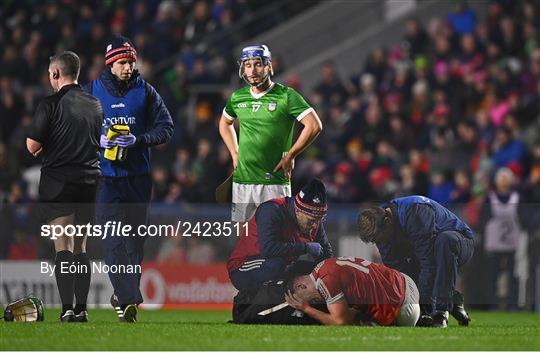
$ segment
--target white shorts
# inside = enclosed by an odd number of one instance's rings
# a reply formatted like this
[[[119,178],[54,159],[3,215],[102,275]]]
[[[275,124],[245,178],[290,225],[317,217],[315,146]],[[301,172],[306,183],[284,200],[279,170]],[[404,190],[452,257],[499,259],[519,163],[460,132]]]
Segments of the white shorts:
[[[403,303],[399,311],[395,321],[395,326],[415,326],[420,316],[420,309],[419,300],[420,298],[418,289],[416,285],[412,279],[408,275],[401,273],[405,278],[405,283],[406,287],[405,298]]]
[[[251,184],[241,184],[233,182],[232,195],[232,221],[237,222],[247,222],[254,214],[257,207],[262,203],[271,199],[291,196],[291,189],[290,185],[273,185]]]

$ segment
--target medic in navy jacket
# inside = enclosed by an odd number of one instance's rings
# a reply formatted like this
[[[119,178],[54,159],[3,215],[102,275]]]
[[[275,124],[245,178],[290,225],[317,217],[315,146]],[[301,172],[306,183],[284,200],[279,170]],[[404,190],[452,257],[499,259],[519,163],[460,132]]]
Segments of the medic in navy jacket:
[[[98,79],[85,86],[85,89],[99,99],[103,107],[104,117],[102,135],[106,135],[108,126],[117,124],[129,126],[131,133],[137,139],[129,147],[127,160],[122,162],[114,162],[104,158],[102,152],[100,163],[103,176],[114,177],[119,177],[150,174],[151,169],[150,156],[150,147],[168,142],[172,136],[174,128],[171,116],[161,97],[152,86],[141,77],[138,71],[134,70],[129,81],[119,81],[111,72],[110,68],[106,66]]]
[[[87,85],[86,89],[100,100],[104,113],[104,122],[100,142],[101,148],[100,163],[102,174],[98,188],[96,214],[96,223],[103,225],[113,222],[131,226],[131,231],[135,236],[124,237],[113,234],[104,227],[105,233],[102,239],[102,251],[106,265],[135,269],[139,269],[143,258],[145,235],[137,233],[139,226],[148,224],[148,205],[150,201],[152,187],[150,153],[150,147],[168,142],[173,134],[173,121],[161,97],[152,86],[143,80],[135,68],[137,53],[129,39],[116,35],[106,48],[105,61],[106,67],[98,78]],[[114,289],[111,302],[121,322],[136,322],[137,305],[144,302],[139,287],[141,275],[140,270],[133,273],[108,273]],[[127,160],[114,160],[104,159],[104,150],[116,145],[127,149]],[[107,129],[109,125],[128,125],[131,133],[112,139],[107,139]]]
[[[448,319],[448,312],[463,305],[463,300],[458,298],[460,294],[455,289],[458,268],[470,260],[474,250],[473,232],[470,227],[449,210],[429,198],[421,196],[409,196],[391,200],[379,207],[372,207],[361,211],[358,219],[359,235],[364,242],[373,242],[377,245],[384,264],[411,276],[418,285],[423,314],[433,316],[433,322],[435,326],[446,327]],[[458,321],[465,325],[469,320],[465,313]],[[456,317],[455,310],[451,313]]]

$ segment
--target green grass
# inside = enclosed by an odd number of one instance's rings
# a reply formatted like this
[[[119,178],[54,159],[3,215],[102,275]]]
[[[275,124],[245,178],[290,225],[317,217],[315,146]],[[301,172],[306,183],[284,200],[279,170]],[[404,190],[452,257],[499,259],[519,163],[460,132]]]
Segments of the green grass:
[[[540,315],[529,313],[495,313],[475,312],[471,314],[473,321],[470,327],[459,327],[452,318],[449,329],[386,327],[324,327],[302,326],[241,325],[227,324],[231,313],[223,311],[184,311],[178,310],[140,311],[137,324],[117,323],[112,310],[90,310],[91,323],[81,324],[74,323],[64,324],[57,321],[59,310],[46,310],[46,322],[36,323],[12,323],[0,322],[0,350],[121,350],[125,351],[140,350],[540,350]]]

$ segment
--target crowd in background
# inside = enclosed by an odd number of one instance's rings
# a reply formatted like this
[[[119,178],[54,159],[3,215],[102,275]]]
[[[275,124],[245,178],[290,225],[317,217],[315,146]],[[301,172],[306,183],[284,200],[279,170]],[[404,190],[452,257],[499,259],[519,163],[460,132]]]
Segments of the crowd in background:
[[[540,3],[533,1],[489,1],[487,16],[482,18],[459,2],[447,18],[432,18],[426,23],[410,18],[393,46],[375,48],[353,77],[344,77],[343,70],[330,61],[322,64],[320,81],[313,91],[303,92],[301,81],[293,73],[284,83],[298,89],[315,108],[323,123],[323,131],[314,144],[299,156],[293,176],[293,192],[312,176],[321,177],[326,184],[330,202],[358,203],[412,194],[426,195],[445,205],[459,205],[466,222],[482,233],[482,208],[497,171],[506,167],[513,173],[512,188],[519,191],[522,203],[532,205],[521,226],[537,238],[540,220],[537,206],[540,201]],[[47,73],[48,55],[63,50],[75,50],[82,58],[81,84],[94,79],[103,68],[103,56],[109,32],[122,33],[133,40],[140,57],[138,66],[144,78],[153,84],[163,97],[175,120],[175,134],[171,143],[156,148],[153,153],[154,201],[168,204],[213,202],[215,187],[227,177],[232,168],[229,154],[219,137],[217,123],[227,97],[238,84],[235,48],[242,42],[313,5],[314,1],[284,2],[278,7],[264,11],[265,2],[243,0],[181,1],[106,1],[97,6],[91,2],[66,0],[58,2],[9,3],[0,11],[0,198],[3,204],[30,204],[37,196],[36,182],[39,178],[39,162],[26,152],[25,137],[37,102],[50,92]],[[35,241],[14,233],[2,246],[0,258],[36,255]],[[275,52],[274,68],[277,73],[284,71]],[[11,218],[25,220],[23,211]],[[210,258],[211,249],[201,251]]]
[[[42,98],[52,93],[47,72],[50,56],[64,50],[74,50],[82,60],[79,82],[84,85],[97,77],[104,68],[104,57],[108,41],[114,32],[130,37],[138,52],[137,68],[145,79],[153,85],[163,98],[175,122],[175,134],[170,144],[157,147],[153,152],[154,201],[175,204],[179,202],[212,202],[215,188],[225,177],[232,167],[228,156],[220,147],[217,129],[214,123],[219,117],[223,105],[221,93],[200,94],[197,98],[196,125],[194,129],[187,129],[191,118],[187,102],[192,90],[199,85],[216,86],[221,90],[230,90],[232,76],[234,84],[238,84],[236,57],[234,46],[267,30],[308,8],[317,4],[317,0],[284,1],[280,0],[271,3],[255,0],[194,0],[107,1],[83,0],[5,2],[0,9],[0,223],[0,258],[23,259],[37,258],[45,247],[39,247],[30,227],[34,203],[37,199],[40,170],[40,161],[27,152],[25,142],[34,111]],[[216,165],[219,158],[223,165]]]
[[[538,5],[525,2],[520,6],[510,1],[505,8],[500,2],[491,2],[487,19],[480,21],[470,9],[451,14],[445,19],[434,18],[424,25],[413,19],[408,21],[401,41],[392,47],[374,49],[361,71],[349,81],[340,79],[333,62],[325,63],[321,71],[322,81],[309,96],[322,118],[325,130],[319,139],[311,158],[301,158],[296,173],[323,174],[329,188],[331,201],[354,202],[414,193],[429,196],[443,204],[464,203],[488,189],[494,172],[500,167],[510,167],[530,201],[539,200],[540,124],[540,50]]]

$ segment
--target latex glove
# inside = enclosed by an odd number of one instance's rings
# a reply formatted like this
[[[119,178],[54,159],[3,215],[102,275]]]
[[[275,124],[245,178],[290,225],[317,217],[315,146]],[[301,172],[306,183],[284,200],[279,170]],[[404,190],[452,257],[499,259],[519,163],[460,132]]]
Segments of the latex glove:
[[[122,135],[116,138],[116,142],[119,147],[127,148],[133,146],[136,142],[136,137],[132,134],[128,134],[126,135]]]
[[[322,256],[323,252],[322,246],[318,243],[314,242],[311,242],[307,243],[307,252],[316,258],[318,258]]]
[[[101,135],[100,142],[100,146],[105,149],[108,149],[113,147],[116,145],[116,141],[114,140],[107,139],[106,135]]]

